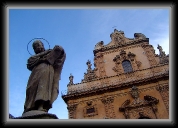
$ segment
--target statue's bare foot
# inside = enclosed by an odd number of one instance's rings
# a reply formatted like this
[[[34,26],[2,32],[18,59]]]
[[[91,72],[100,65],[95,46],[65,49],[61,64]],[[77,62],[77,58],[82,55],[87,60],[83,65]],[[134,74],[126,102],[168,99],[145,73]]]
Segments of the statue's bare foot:
[[[39,111],[42,111],[47,112],[47,110],[42,108],[38,108]]]
[[[48,110],[44,109],[39,110],[41,111],[48,112],[46,111]]]
[[[38,108],[39,111],[42,111],[47,112],[47,110],[43,108],[43,107],[42,103]]]

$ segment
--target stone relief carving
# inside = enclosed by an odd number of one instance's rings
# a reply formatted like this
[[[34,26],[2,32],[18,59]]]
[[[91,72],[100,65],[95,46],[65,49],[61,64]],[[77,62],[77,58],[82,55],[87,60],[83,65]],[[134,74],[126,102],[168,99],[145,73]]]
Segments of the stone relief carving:
[[[69,113],[69,119],[75,119],[76,113],[76,109],[78,104],[68,104],[67,108]]]
[[[83,109],[84,113],[83,112],[84,116],[85,117],[89,117],[93,116],[98,115],[98,111],[95,103],[93,106],[93,101],[87,101],[86,104],[88,106],[84,107],[84,111]]]
[[[103,41],[98,42],[95,46],[94,55],[96,55],[96,53],[105,51],[107,52],[108,50],[112,50],[113,52],[120,47],[124,46],[128,46],[132,44],[133,44],[133,46],[141,44],[142,42],[139,41],[144,41],[149,42],[149,38],[145,38],[147,37],[143,34],[141,33],[134,33],[134,38],[129,38],[125,37],[124,31],[120,30],[119,32],[117,29],[114,29],[114,32],[110,34],[111,40],[112,40],[109,44],[105,45],[104,45]]]
[[[115,44],[124,44],[125,42],[125,37],[124,32],[120,30],[119,32],[117,29],[114,29],[114,32],[110,34],[110,36],[113,42],[114,40]]]
[[[86,82],[96,79],[97,77],[95,73],[95,70],[92,70],[91,66],[92,66],[91,62],[89,59],[86,63],[88,67],[87,72],[88,73],[84,73],[84,80],[83,78],[82,82]]]
[[[155,58],[156,54],[155,56],[155,51],[152,45],[150,45],[146,43],[145,43],[141,45],[143,46],[142,47],[145,51],[145,53],[150,63],[150,65],[151,67],[157,65],[156,59]]]
[[[148,106],[142,106],[144,107],[140,107],[134,108],[130,110],[128,110],[128,112],[129,118],[126,119],[156,119],[156,117],[152,109],[152,107]]]
[[[131,63],[133,70],[138,70],[141,64],[141,62],[140,61],[136,61],[135,57],[136,55],[134,53],[128,52],[128,55],[125,50],[121,50],[119,55],[116,55],[114,59],[113,60],[115,63],[115,67],[112,68],[113,70],[119,74],[125,73],[124,72],[122,65],[122,62],[125,60],[129,60]]]
[[[102,103],[107,104],[113,103],[114,99],[114,97],[108,96],[108,97],[101,99]]]
[[[165,84],[161,85],[157,85],[156,87],[157,91],[159,91],[162,97],[162,98],[167,110],[168,113],[169,111],[169,85],[168,84]]]
[[[101,78],[106,76],[106,74],[104,64],[103,54],[102,53],[98,53],[94,58],[94,63],[96,67],[95,71],[98,71],[99,72],[99,76],[97,76]]]
[[[135,86],[134,85],[131,89],[130,93],[131,95],[134,99],[131,103],[130,100],[131,99],[126,100],[121,106],[119,109],[119,111],[124,112],[124,115],[126,119],[132,118],[132,119],[141,117],[140,116],[140,114],[149,115],[149,117],[156,118],[157,118],[156,111],[157,111],[157,107],[156,104],[160,101],[154,97],[147,95],[144,96],[144,100],[141,100],[139,97],[139,91],[137,87]]]
[[[114,97],[108,96],[110,97],[103,97],[101,100],[105,107],[106,116],[105,114],[105,116],[110,119],[114,119],[116,116],[114,110],[114,104],[113,106]]]
[[[131,94],[134,99],[137,99],[139,96],[138,88],[135,86],[133,86],[131,90]]]
[[[142,118],[146,116],[152,118],[156,118],[156,115],[153,113],[157,111],[156,103],[157,105],[158,100],[153,98],[149,98],[149,96],[143,98],[145,100],[139,99],[139,91],[144,92],[148,90],[152,90],[156,87],[147,87],[149,88],[140,89],[138,92],[138,88],[134,90],[135,89],[132,89],[131,94],[134,99],[131,103],[129,98],[128,102],[127,100],[124,106],[126,106],[124,110],[126,119],[127,118],[137,118],[142,117]],[[136,61],[135,59],[136,55],[134,53],[128,52],[128,55],[123,49],[122,51],[121,49],[120,54],[116,55],[116,57],[112,60],[114,61],[116,65],[113,69],[116,72],[122,72],[121,60],[128,59],[132,64],[134,70],[138,70],[142,63],[140,61]],[[104,67],[103,55],[108,54],[112,51],[103,52],[106,49],[107,51],[110,47],[107,48],[102,48],[105,49],[102,51],[102,53],[97,52],[94,61],[94,66],[96,67],[93,72],[98,71],[100,75],[100,76],[104,76]],[[104,98],[101,100],[105,106],[107,118],[113,118],[115,113],[112,105],[113,101],[112,98]],[[145,48],[146,54],[149,58],[150,60],[149,60],[152,65],[154,65],[154,60],[151,60],[152,57],[154,57],[154,50],[152,49],[149,51],[148,49],[152,47],[150,47],[145,45],[145,46],[140,43],[138,47],[142,46]],[[89,76],[88,72],[91,71],[92,71],[91,66],[91,62],[87,62],[88,70],[87,68],[87,73],[84,73],[84,80],[88,81]],[[141,36],[135,36],[135,39],[131,44],[129,41],[128,45],[136,43],[134,42],[138,43],[138,41],[136,39],[144,39],[147,37]],[[96,49],[99,49],[103,47],[103,43],[102,41],[98,43]],[[118,97],[122,97],[128,95],[128,94],[126,91],[125,93],[121,93],[117,94]],[[83,110],[85,111],[86,114],[88,109],[89,113],[95,110],[92,106],[91,108]],[[92,101],[88,101],[90,102],[84,102],[87,104],[87,108],[88,107],[93,105]],[[136,47],[135,44],[133,47],[132,45],[125,48],[124,49]],[[117,38],[112,38],[117,42],[119,42]],[[143,73],[139,75],[145,77],[144,73]],[[114,49],[112,52],[118,52],[118,51]],[[91,115],[84,115],[89,117]],[[149,105],[149,101],[151,105],[150,107]],[[121,66],[120,70],[119,67],[119,66]],[[116,47],[114,46],[114,48],[118,48]],[[113,97],[113,95],[110,96]],[[98,97],[97,101],[99,99]],[[134,63],[131,62],[136,62]],[[154,104],[153,102],[154,100]]]
[[[139,70],[139,66],[140,67],[142,63],[140,61],[136,61],[136,63],[138,67]]]

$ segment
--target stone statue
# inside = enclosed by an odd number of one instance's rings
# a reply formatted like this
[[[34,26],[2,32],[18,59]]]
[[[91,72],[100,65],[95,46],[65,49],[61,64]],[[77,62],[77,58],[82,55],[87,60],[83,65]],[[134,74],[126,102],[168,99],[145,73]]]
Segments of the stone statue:
[[[114,38],[114,42],[115,41],[120,44],[124,44],[125,42],[125,36],[124,31],[120,30],[119,32],[117,29],[114,29],[114,33],[113,33],[110,35],[113,41]]]
[[[137,99],[139,97],[138,88],[135,86],[133,86],[131,90],[131,94],[133,98]]]
[[[70,73],[69,80],[70,80],[69,85],[75,84],[73,82],[73,80],[74,76],[71,74]]]
[[[103,47],[104,46],[104,42],[102,41],[98,42],[95,46],[95,49],[98,49]]]
[[[159,49],[159,51],[160,55],[159,53],[160,64],[167,63],[169,63],[168,55],[167,57],[161,46],[160,47],[159,43],[157,49]]]
[[[87,64],[88,68],[88,70],[91,70],[91,67],[92,65],[89,59],[86,64]]]
[[[159,49],[160,54],[160,58],[161,57],[167,56],[166,55],[161,46],[160,47],[159,43],[157,49]]]
[[[146,39],[146,36],[144,34],[140,33],[134,33],[135,40],[136,39]]]
[[[24,107],[24,111],[23,113],[33,110],[37,110],[47,112],[52,106],[53,102],[57,99],[59,91],[59,82],[62,69],[66,56],[64,49],[60,46],[57,45],[52,49],[45,50],[43,43],[39,40],[37,40],[33,42],[33,48],[36,55],[31,56],[28,60],[27,63],[27,67],[31,72],[31,74],[29,78],[26,90],[26,97]]]

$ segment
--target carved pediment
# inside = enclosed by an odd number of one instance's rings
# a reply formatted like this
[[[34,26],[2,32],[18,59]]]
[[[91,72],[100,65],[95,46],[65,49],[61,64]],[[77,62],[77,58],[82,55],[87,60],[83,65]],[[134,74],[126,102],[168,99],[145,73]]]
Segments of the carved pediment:
[[[125,50],[121,50],[119,55],[116,55],[114,59],[112,60],[117,63],[118,61],[121,62],[124,60],[127,60],[125,59],[133,61],[136,55],[135,54],[130,52],[127,54]]]
[[[113,31],[110,35],[111,41],[107,44],[105,46],[103,41],[98,42],[95,46],[94,50],[93,51],[94,55],[99,52],[104,52],[104,51],[113,49],[113,50],[123,46],[130,45],[134,44],[141,43],[144,41],[145,43],[145,41],[149,42],[149,38],[145,38],[147,37],[143,34],[141,33],[134,33],[134,38],[129,38],[125,37],[124,31],[120,30],[119,32],[117,29],[114,29],[114,33]]]
[[[153,117],[154,113],[155,112],[157,111],[157,107],[156,104],[160,101],[154,97],[147,95],[145,95],[143,100],[139,98],[138,91],[139,91],[137,87],[135,86],[134,85],[131,89],[130,93],[131,95],[134,99],[132,102],[128,98],[121,106],[120,108],[119,106],[119,111],[124,112],[124,114],[126,118],[130,118],[130,116],[134,116],[135,115],[140,116],[140,118],[144,117],[143,114],[144,112],[151,111],[149,112],[153,115],[151,116],[154,118],[156,117]]]

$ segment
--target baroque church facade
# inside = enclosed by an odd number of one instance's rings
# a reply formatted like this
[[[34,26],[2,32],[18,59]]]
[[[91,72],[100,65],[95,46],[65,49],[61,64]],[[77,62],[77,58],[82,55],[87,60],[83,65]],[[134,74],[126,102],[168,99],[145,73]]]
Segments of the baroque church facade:
[[[169,119],[169,55],[166,55],[161,46],[158,44],[159,54],[155,54],[153,46],[149,44],[149,39],[144,34],[140,33],[134,33],[134,38],[129,38],[125,37],[124,32],[114,29],[114,32],[110,34],[111,42],[105,45],[103,41],[97,43],[93,51],[94,55],[94,69],[91,68],[92,65],[90,60],[86,61],[87,69],[86,73],[84,73],[84,77],[81,81],[81,83],[74,84],[73,81],[74,76],[70,75],[69,78],[69,83],[67,86],[67,92],[62,94],[63,99],[67,105],[69,119]]]

